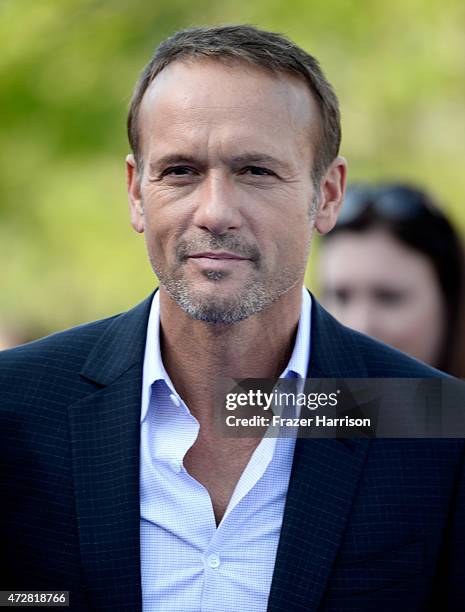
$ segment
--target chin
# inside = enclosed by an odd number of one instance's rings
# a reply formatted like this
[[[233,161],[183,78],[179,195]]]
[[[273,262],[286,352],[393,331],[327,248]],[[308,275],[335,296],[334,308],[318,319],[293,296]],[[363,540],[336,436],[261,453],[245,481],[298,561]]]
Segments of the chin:
[[[186,291],[186,286],[183,291],[170,294],[183,311],[193,319],[199,321],[212,324],[231,325],[249,318],[264,309],[271,301],[263,298],[263,294],[251,292],[245,293],[234,288],[230,290],[222,290],[218,285],[209,290]]]

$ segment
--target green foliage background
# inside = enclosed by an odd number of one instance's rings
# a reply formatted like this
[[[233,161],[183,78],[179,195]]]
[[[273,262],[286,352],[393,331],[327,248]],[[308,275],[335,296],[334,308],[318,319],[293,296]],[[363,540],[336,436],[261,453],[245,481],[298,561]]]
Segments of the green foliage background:
[[[0,328],[17,328],[25,339],[123,310],[145,296],[155,284],[142,240],[129,228],[123,162],[128,149],[125,132],[126,109],[135,80],[159,41],[177,29],[195,25],[244,22],[283,32],[317,56],[340,98],[343,118],[343,153],[349,160],[351,178],[375,179],[400,177],[429,187],[465,232],[465,218],[462,211],[465,192],[465,3],[461,0],[341,0],[313,2],[308,0],[245,0],[209,2],[205,0],[0,0],[0,81],[1,85],[0,214],[1,273]],[[312,285],[312,269],[306,279]]]

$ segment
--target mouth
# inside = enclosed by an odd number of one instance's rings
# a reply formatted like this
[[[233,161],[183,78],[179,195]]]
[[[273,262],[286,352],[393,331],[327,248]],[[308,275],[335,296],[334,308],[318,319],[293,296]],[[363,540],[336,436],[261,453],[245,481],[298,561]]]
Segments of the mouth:
[[[247,261],[250,258],[243,257],[237,254],[229,252],[223,251],[207,252],[196,253],[187,257],[191,259],[202,260],[217,260],[221,261],[226,260]]]

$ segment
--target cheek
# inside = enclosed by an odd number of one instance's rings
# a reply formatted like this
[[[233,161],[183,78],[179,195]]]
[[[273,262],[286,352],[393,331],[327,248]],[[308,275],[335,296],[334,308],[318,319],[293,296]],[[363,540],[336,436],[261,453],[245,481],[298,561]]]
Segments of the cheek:
[[[307,262],[310,242],[310,230],[302,223],[297,227],[292,228],[289,226],[283,227],[281,231],[273,236],[271,247],[273,249],[275,268],[279,268],[285,275],[300,273],[305,271]]]
[[[279,228],[273,232],[273,238],[276,243],[279,256],[289,261],[299,262],[307,257],[312,234],[313,225],[308,210],[301,209],[299,212],[293,211],[282,218]]]
[[[170,235],[161,224],[153,223],[151,219],[146,217],[146,222],[144,235],[145,239],[147,253],[152,264],[152,266],[156,266],[159,270],[166,270],[171,267],[174,260],[173,253],[175,252],[171,242],[171,237]]]
[[[166,207],[164,210],[149,204],[145,208],[145,239],[150,255],[169,260],[173,259],[180,236],[182,236],[185,230],[180,213],[173,208],[169,211]]]
[[[431,313],[421,305],[414,302],[403,306],[396,311],[395,310],[385,317],[387,326],[390,330],[393,336],[399,341],[407,341],[415,338],[421,332],[424,334],[427,324],[431,324]]]
[[[392,341],[399,349],[412,355],[423,361],[434,364],[440,345],[443,336],[444,320],[443,306],[439,295],[411,302],[397,313],[392,315],[386,327]]]

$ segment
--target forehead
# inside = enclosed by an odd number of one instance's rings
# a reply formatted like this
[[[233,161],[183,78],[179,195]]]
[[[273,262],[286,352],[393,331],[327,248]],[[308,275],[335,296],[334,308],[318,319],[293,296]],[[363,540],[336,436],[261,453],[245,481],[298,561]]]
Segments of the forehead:
[[[296,75],[272,72],[249,64],[243,61],[224,62],[217,59],[202,59],[178,60],[170,64],[157,75],[145,93],[140,107],[139,130],[142,143],[164,136],[169,129],[177,131],[177,137],[211,126],[235,131],[236,138],[259,136],[271,146],[274,140],[282,145],[286,139],[299,139],[307,146],[318,138],[320,124],[318,107],[306,83]]]

